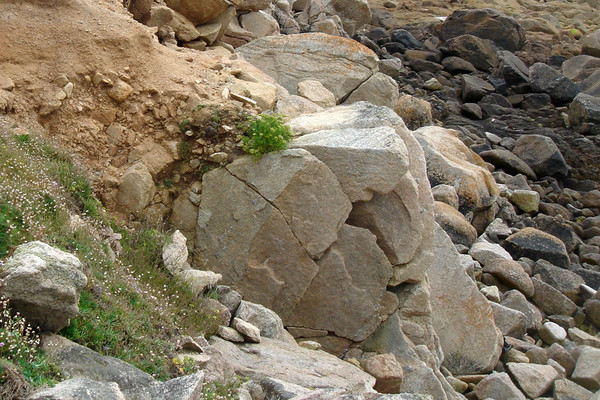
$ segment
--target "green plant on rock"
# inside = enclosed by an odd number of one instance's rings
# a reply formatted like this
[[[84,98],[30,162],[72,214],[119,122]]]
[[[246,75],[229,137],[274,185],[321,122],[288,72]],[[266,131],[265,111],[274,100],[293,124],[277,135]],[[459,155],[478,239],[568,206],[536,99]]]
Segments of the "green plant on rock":
[[[177,146],[178,154],[178,156],[185,162],[189,162],[191,157],[192,151],[192,145],[188,142],[181,141]]]
[[[291,139],[293,134],[290,128],[284,124],[282,115],[274,115],[262,114],[256,117],[251,117],[246,124],[242,125],[241,128],[244,133],[242,140],[242,149],[249,154],[258,158],[267,153],[275,151],[283,150],[287,148],[287,144]]]

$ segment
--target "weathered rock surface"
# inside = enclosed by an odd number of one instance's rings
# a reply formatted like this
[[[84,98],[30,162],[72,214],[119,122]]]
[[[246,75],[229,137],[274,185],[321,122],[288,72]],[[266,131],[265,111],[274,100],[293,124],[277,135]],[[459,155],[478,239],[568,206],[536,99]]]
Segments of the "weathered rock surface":
[[[520,264],[512,260],[497,259],[484,264],[483,271],[491,274],[503,283],[512,288],[515,288],[524,294],[525,296],[530,297],[534,294],[534,287],[530,277],[529,277]]]
[[[377,59],[375,53],[360,44],[349,39],[327,35],[322,33],[307,33],[295,35],[262,37],[237,49],[247,61],[261,69],[284,87],[292,94],[297,94],[297,86],[299,82],[308,79],[318,80],[335,95],[338,103],[377,71]],[[322,67],[327,64],[327,68]]]
[[[505,16],[497,11],[490,9],[479,9],[475,10],[456,11],[447,18],[441,26],[438,34],[442,40],[447,40],[454,37],[465,34],[470,34],[481,38],[490,40],[496,44],[500,48],[511,51],[519,51],[525,42],[525,31],[513,18]]]
[[[377,127],[391,127],[402,140],[407,149],[408,173],[399,180],[401,190],[396,191],[402,200],[411,216],[415,215],[415,220],[409,223],[403,222],[400,232],[406,232],[407,228],[412,231],[411,239],[416,245],[416,250],[413,257],[407,263],[394,267],[394,276],[389,285],[395,285],[407,281],[417,282],[423,279],[425,272],[424,266],[428,266],[432,258],[431,243],[433,235],[433,200],[426,172],[425,158],[421,147],[413,135],[406,127],[400,117],[387,107],[378,107],[365,102],[360,102],[347,106],[340,106],[315,114],[301,116],[291,121],[290,125],[293,130],[300,134],[312,133],[327,130],[369,129]],[[396,248],[412,249],[414,245],[398,241]],[[394,217],[403,220],[406,213],[399,209]],[[421,235],[414,234],[421,223],[423,227]],[[378,238],[380,244],[383,237],[374,230],[372,231]],[[393,236],[386,240],[395,244]],[[399,229],[390,224],[393,228],[392,233]],[[416,186],[416,195],[412,188]],[[418,212],[411,211],[416,207]],[[385,246],[381,245],[385,252]]]
[[[365,340],[379,325],[386,315],[381,315],[379,309],[386,286],[392,274],[392,268],[385,255],[376,244],[376,238],[366,229],[344,225],[338,234],[338,240],[317,263],[319,270],[302,298],[287,320],[290,326],[307,327],[332,331],[338,336],[357,341]]]
[[[366,101],[379,106],[386,106],[390,108],[393,108],[399,99],[398,84],[394,79],[380,72],[376,72],[351,93],[345,101],[344,104],[349,104],[360,101]]]
[[[156,190],[152,177],[146,166],[142,163],[137,163],[126,170],[120,181],[117,198],[117,202],[126,212],[130,212],[137,216],[141,213],[144,208],[149,204]]]
[[[170,8],[182,14],[195,25],[200,25],[214,19],[224,12],[229,6],[227,2],[223,0],[210,0],[201,2],[190,0],[167,0],[166,5]]]
[[[296,345],[267,338],[263,338],[260,344],[248,344],[238,345],[213,337],[211,341],[211,347],[220,353],[234,369],[237,374],[255,379],[266,377],[277,379],[308,388],[324,388],[333,387],[343,389],[353,389],[359,392],[363,392],[373,387],[375,383],[375,378],[349,363],[343,361],[334,356],[322,351],[309,350]]]
[[[518,138],[512,151],[515,155],[528,164],[539,177],[548,176],[555,176],[562,177],[566,176],[569,170],[563,156],[558,148],[551,138],[544,136],[534,134],[530,135],[523,135]]]
[[[595,348],[588,346],[582,346],[580,355],[578,359],[574,370],[571,379],[580,385],[591,391],[596,391],[600,389],[600,363],[597,362],[600,358],[600,349]]]
[[[448,204],[436,201],[434,205],[435,209],[435,221],[448,235],[454,244],[461,244],[469,247],[477,240],[477,231],[459,211]]]
[[[536,63],[531,66],[529,71],[531,88],[535,92],[540,92],[549,94],[552,99],[558,103],[566,103],[572,101],[581,90],[578,86],[569,79],[553,68],[543,63]]]
[[[585,135],[592,135],[600,133],[600,128],[597,127],[600,125],[600,98],[583,93],[579,93],[569,106],[569,121],[576,130]]]
[[[445,233],[438,227],[436,231],[434,242],[435,256],[434,262],[428,271],[431,287],[431,301],[433,325],[439,337],[445,358],[444,365],[455,374],[465,374],[487,372],[491,371],[499,359],[502,347],[502,334],[494,323],[493,314],[489,305],[474,283],[468,276],[461,265],[458,253]],[[475,337],[471,332],[479,332]]]
[[[11,257],[2,266],[0,294],[9,300],[11,309],[20,313],[33,327],[38,326],[41,330],[55,332],[69,325],[70,319],[78,315],[79,293],[85,286],[88,280],[82,270],[82,265],[77,257],[41,242],[36,241],[18,246]]]
[[[117,383],[111,382],[112,383],[99,382],[88,379],[69,379],[59,383],[54,387],[37,392],[26,398],[29,400],[126,400],[122,392],[121,392]]]
[[[324,130],[304,135],[294,140],[289,147],[300,148],[307,150],[330,168],[336,176],[341,185],[344,192],[352,202],[371,200],[373,193],[388,194],[398,186],[403,175],[407,172],[409,164],[408,152],[403,141],[390,126],[366,129]],[[364,160],[370,161],[365,164]]]
[[[552,366],[546,365],[523,363],[507,363],[508,370],[515,379],[519,386],[528,397],[535,398],[543,395],[551,388],[554,382],[558,378],[558,374]]]
[[[504,243],[504,247],[508,250],[515,259],[522,257],[526,257],[534,259],[541,258],[546,260],[562,268],[568,268],[570,261],[564,243],[554,236],[534,228],[527,227],[512,235],[507,238]]]
[[[483,160],[469,149],[459,140],[456,132],[444,128],[431,126],[420,128],[414,132],[424,150],[427,161],[428,176],[432,187],[441,184],[449,184],[456,188],[459,199],[459,209],[462,213],[469,211],[480,211],[490,207],[498,193],[498,189],[493,178],[485,166]]]
[[[474,391],[478,398],[482,400],[490,398],[495,399],[509,399],[526,400],[526,398],[523,394],[514,384],[507,373],[493,373],[486,377],[478,383],[475,387]]]

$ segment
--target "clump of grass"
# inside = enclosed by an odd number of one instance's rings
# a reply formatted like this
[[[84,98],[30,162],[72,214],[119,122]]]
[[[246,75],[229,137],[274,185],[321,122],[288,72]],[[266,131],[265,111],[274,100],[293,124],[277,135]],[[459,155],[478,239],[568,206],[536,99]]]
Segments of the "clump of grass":
[[[202,398],[206,400],[234,400],[239,398],[238,390],[243,383],[244,383],[245,379],[236,377],[237,378],[233,378],[226,382],[209,382],[203,385],[202,392]]]
[[[5,297],[0,297],[0,366],[2,370],[0,374],[0,379],[3,383],[0,392],[0,399],[20,398],[32,387],[53,386],[59,375],[53,364],[47,360],[43,352],[39,350],[40,338],[37,332],[17,313],[13,315],[9,307],[9,302]]]
[[[246,124],[241,125],[241,128],[244,133],[242,137],[242,150],[258,159],[267,153],[286,149],[288,143],[291,139],[293,134],[289,127],[285,126],[282,116],[276,115],[262,114],[256,117],[251,117]]]
[[[167,235],[150,227],[131,230],[108,218],[94,195],[89,182],[64,152],[58,150],[45,140],[29,133],[23,129],[10,126],[0,118],[0,260],[10,255],[16,246],[32,240],[40,240],[76,255],[81,260],[88,279],[88,286],[82,291],[80,299],[80,315],[71,320],[71,325],[62,331],[63,335],[98,352],[124,360],[162,380],[177,376],[180,372],[173,365],[176,337],[182,334],[194,336],[215,333],[217,317],[204,310],[203,299],[196,298],[167,272],[162,264],[162,248]],[[34,374],[52,373],[47,371],[43,359],[34,358],[22,365],[16,365],[27,379],[36,384],[43,384]],[[102,240],[105,231],[122,234],[121,249],[113,249]]]

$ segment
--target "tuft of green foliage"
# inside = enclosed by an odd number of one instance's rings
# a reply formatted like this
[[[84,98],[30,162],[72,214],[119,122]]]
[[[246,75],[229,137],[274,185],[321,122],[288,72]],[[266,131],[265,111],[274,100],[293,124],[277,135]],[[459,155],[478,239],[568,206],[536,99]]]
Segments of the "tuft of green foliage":
[[[223,400],[228,399],[235,400],[239,399],[238,390],[242,384],[247,380],[244,378],[235,377],[226,382],[208,382],[203,385],[202,392],[202,399],[209,400]]]
[[[191,157],[192,151],[192,146],[189,142],[185,142],[183,141],[178,144],[177,148],[179,157],[185,162],[189,162]]]
[[[279,115],[262,114],[256,117],[250,117],[246,124],[241,125],[241,128],[244,133],[242,137],[242,149],[247,153],[257,158],[261,158],[264,154],[275,151],[283,150],[287,148],[287,144],[291,139],[293,134],[290,128],[284,124],[283,117]]]
[[[189,128],[190,122],[190,120],[186,118],[178,122],[179,128],[181,133],[185,133]]]

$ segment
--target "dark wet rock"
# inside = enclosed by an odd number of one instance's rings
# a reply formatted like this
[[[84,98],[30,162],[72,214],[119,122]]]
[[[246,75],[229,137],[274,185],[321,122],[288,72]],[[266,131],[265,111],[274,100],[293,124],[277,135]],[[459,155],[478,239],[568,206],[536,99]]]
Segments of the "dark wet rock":
[[[464,73],[471,73],[477,70],[472,63],[459,57],[454,56],[450,56],[442,59],[442,64],[445,70],[453,74]]]
[[[518,157],[527,163],[539,177],[548,176],[560,176],[565,177],[568,173],[569,169],[562,154],[552,139],[548,137],[540,135],[523,135],[517,139],[513,152]]]
[[[546,93],[530,93],[523,95],[523,100],[521,104],[521,108],[526,111],[533,110],[538,110],[552,105],[552,101],[550,96]]]
[[[494,92],[495,88],[488,82],[476,76],[470,75],[462,75],[461,79],[462,89],[462,97],[463,101],[468,102],[477,102],[483,98],[487,94]]]
[[[421,48],[422,44],[417,40],[414,37],[411,33],[403,29],[397,29],[392,31],[390,35],[393,42],[397,42],[401,44],[408,49],[414,49]]]
[[[537,179],[535,172],[522,160],[509,151],[502,149],[493,149],[491,150],[482,152],[478,154],[486,161],[494,165],[495,167],[503,170],[510,174],[516,175],[517,174],[523,174],[532,179]]]
[[[544,259],[562,268],[569,268],[570,262],[564,243],[554,236],[534,228],[528,227],[522,229],[518,232],[508,237],[503,244],[509,253],[516,259],[523,257],[527,257],[533,259]]]
[[[555,218],[541,214],[534,218],[537,228],[554,236],[560,239],[565,245],[567,252],[571,253],[581,241],[579,237],[575,232],[572,226],[567,223],[561,218]]]
[[[474,103],[464,103],[461,107],[461,113],[469,118],[479,120],[483,119],[483,112],[481,108],[478,104]],[[479,154],[481,154],[482,153],[477,151],[471,147],[471,149],[472,149]]]
[[[584,135],[596,135],[600,134],[600,98],[583,93],[579,93],[572,102],[569,107],[569,120],[573,128]]]
[[[573,82],[568,78],[555,69],[543,63],[538,62],[531,66],[529,70],[530,76],[530,83],[532,91],[536,92],[547,93],[556,102],[560,104],[572,101],[581,90],[578,85]]]
[[[529,70],[523,62],[511,52],[506,50],[497,52],[500,63],[497,73],[505,79],[507,85],[511,86],[529,83]]]
[[[444,41],[460,35],[469,34],[485,39],[489,39],[499,47],[511,51],[521,50],[525,42],[525,31],[513,18],[505,16],[497,11],[490,9],[477,9],[475,10],[464,10],[456,11],[447,18],[439,28],[438,35]]]
[[[492,71],[498,64],[498,58],[491,42],[472,35],[467,34],[465,35],[461,35],[448,40],[445,44],[449,53],[469,62],[478,69],[484,71]]]
[[[538,260],[533,267],[533,275],[539,275],[541,280],[555,288],[574,302],[581,304],[580,289],[580,285],[584,284],[584,280],[575,273],[569,270],[557,267],[544,260]]]
[[[579,55],[566,60],[562,65],[562,73],[568,78],[575,82],[579,82],[587,78],[600,68],[600,58],[587,55]]]

